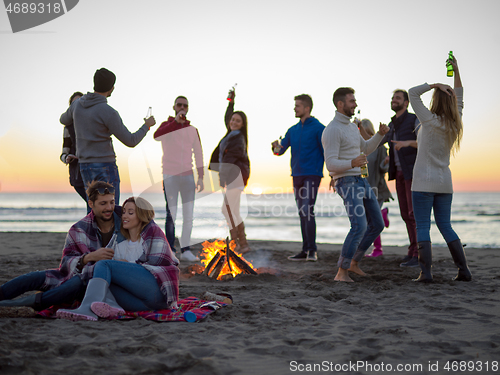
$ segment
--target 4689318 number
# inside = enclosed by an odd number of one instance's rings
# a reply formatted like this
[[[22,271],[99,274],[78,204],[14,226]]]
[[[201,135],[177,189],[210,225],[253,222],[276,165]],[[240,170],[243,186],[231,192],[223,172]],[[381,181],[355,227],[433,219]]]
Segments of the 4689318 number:
[[[37,3],[33,2],[31,3],[8,3],[6,7],[7,13],[24,14],[28,14],[29,13],[33,14],[38,13],[38,14],[47,13],[59,13],[63,11],[60,3],[50,4],[52,3],[43,4],[45,3]]]
[[[471,361],[447,361],[444,366],[444,370],[449,371],[458,372],[456,371],[465,372],[480,372],[484,371],[486,372],[491,371],[495,372],[499,370],[499,361],[475,361],[469,360]]]

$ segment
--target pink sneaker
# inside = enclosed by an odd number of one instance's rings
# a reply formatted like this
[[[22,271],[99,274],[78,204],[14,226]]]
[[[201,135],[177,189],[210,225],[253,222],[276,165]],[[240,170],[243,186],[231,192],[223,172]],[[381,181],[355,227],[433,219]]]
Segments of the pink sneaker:
[[[373,249],[373,251],[369,254],[364,255],[367,257],[376,257],[381,256],[383,255],[383,251],[380,249]]]
[[[388,208],[384,208],[381,210],[385,227],[388,228],[390,224],[390,222],[388,216],[388,212],[389,212]]]

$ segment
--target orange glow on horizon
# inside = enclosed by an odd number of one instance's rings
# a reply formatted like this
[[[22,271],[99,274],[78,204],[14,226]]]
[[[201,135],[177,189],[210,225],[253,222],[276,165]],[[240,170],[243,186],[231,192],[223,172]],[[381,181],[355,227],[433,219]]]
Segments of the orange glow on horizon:
[[[54,139],[50,144],[37,142],[37,134],[23,132],[20,127],[14,127],[0,138],[0,192],[75,192],[69,183],[68,168],[59,159],[61,148],[61,139]],[[284,193],[293,193],[293,183],[290,174],[289,157],[279,160],[271,159],[267,162],[257,162],[252,165],[251,177],[245,191],[248,195],[255,191],[263,194]],[[452,161],[453,184],[455,192],[500,192],[500,180],[491,179],[491,167],[485,163],[478,165],[474,158],[464,152],[462,156],[458,157]],[[117,162],[120,172],[122,193],[132,192],[128,167],[127,158],[122,152],[118,152]],[[327,192],[330,180],[325,168],[324,175],[320,187],[320,192]],[[30,145],[26,150],[19,150],[19,140],[23,140],[23,144]],[[394,181],[389,181],[388,185],[391,192],[395,193]],[[477,156],[487,157],[484,151],[476,151]],[[207,188],[210,184],[204,183]]]

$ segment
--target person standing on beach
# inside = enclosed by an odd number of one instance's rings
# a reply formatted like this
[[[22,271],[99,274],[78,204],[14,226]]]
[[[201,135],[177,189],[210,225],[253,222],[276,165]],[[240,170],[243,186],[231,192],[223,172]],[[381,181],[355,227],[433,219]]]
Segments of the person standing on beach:
[[[303,242],[301,252],[287,258],[293,261],[317,261],[316,226],[314,208],[319,187],[323,175],[324,155],[321,137],[325,127],[316,118],[311,116],[313,105],[312,98],[306,94],[295,96],[295,117],[301,119],[297,124],[289,128],[281,142],[276,140],[272,144],[273,150],[279,150],[278,152],[274,151],[275,155],[283,155],[290,146],[291,150],[291,168],[295,200],[298,208]]]
[[[113,135],[124,144],[129,147],[135,147],[144,137],[151,127],[156,124],[153,116],[145,120],[145,122],[137,132],[132,133],[125,127],[120,116],[117,111],[107,104],[107,99],[113,92],[116,79],[115,74],[104,68],[95,71],[94,80],[94,93],[89,92],[78,100],[72,103],[66,112],[61,115],[60,122],[67,126],[74,124],[76,136],[77,150],[81,174],[86,187],[95,180],[108,182],[114,186],[115,194],[115,202],[119,202],[120,190],[120,181],[118,169],[116,163],[116,155],[113,148],[111,136]]]
[[[163,176],[163,187],[166,204],[166,214],[165,233],[171,248],[175,253],[175,222],[177,211],[178,196],[180,195],[182,200],[183,220],[182,236],[180,240],[181,252],[181,259],[190,262],[200,261],[190,250],[191,235],[192,231],[195,194],[197,188],[199,193],[204,189],[203,180],[204,172],[202,147],[198,130],[185,118],[189,108],[187,97],[179,96],[175,99],[173,108],[175,112],[175,117],[170,116],[168,120],[162,123],[154,134],[154,139],[162,142],[163,156],[162,160]],[[193,155],[198,175],[197,183],[195,185],[193,170]]]
[[[393,93],[391,104],[391,108],[395,113],[389,124],[390,131],[385,136],[381,143],[380,147],[387,142],[389,146],[389,176],[388,180],[395,180],[397,194],[401,216],[406,225],[408,235],[410,243],[407,254],[402,260],[401,267],[418,267],[418,256],[416,226],[413,209],[411,189],[413,174],[413,170],[417,154],[416,143],[416,132],[419,122],[416,115],[408,112],[409,99],[408,94],[405,90],[400,89],[396,89]],[[408,147],[400,148],[397,143],[398,141],[410,142],[412,146]]]
[[[387,158],[387,150],[385,146],[382,146],[367,156],[368,170],[368,175],[367,180],[371,187],[377,197],[378,203],[381,209],[384,202],[388,202],[393,198],[385,180],[385,176],[389,167],[389,162]],[[375,129],[372,123],[369,119],[364,119],[359,123],[358,123],[361,135],[366,140],[370,139],[375,133]],[[381,234],[374,241],[374,247],[371,253],[366,255],[366,257],[377,257],[383,255],[383,251],[381,239]],[[385,227],[389,227],[388,211],[388,207],[380,210],[381,211]],[[364,128],[364,132],[360,130]]]
[[[424,282],[433,282],[433,277],[431,272],[432,262],[432,248],[430,235],[431,217],[431,210],[433,210],[435,222],[447,244],[454,262],[458,269],[458,275],[452,280],[459,281],[471,281],[472,277],[468,267],[465,253],[460,239],[451,226],[451,209],[453,194],[452,178],[449,166],[450,162],[450,155],[458,151],[463,133],[462,113],[463,107],[463,89],[457,62],[455,58],[446,60],[453,66],[454,74],[454,89],[447,85],[438,83],[430,85],[426,83],[409,89],[409,95],[412,106],[421,124],[417,139],[418,145],[418,151],[413,174],[412,193],[416,223],[419,254],[418,260],[421,270],[420,276],[413,281]],[[426,108],[421,99],[421,95],[434,88],[430,109]]]
[[[354,88],[344,87],[336,90],[333,96],[333,103],[337,109],[334,118],[323,132],[322,139],[326,166],[334,182],[335,189],[343,200],[351,225],[350,230],[344,242],[338,262],[338,270],[335,281],[354,282],[349,276],[348,270],[363,276],[367,275],[360,269],[358,264],[362,259],[366,251],[383,230],[384,224],[377,198],[366,179],[361,177],[361,167],[367,163],[366,156],[375,150],[384,136],[390,130],[387,126],[381,123],[378,132],[368,140],[364,140],[359,131],[357,125],[349,121],[357,107]]]
[[[250,162],[248,154],[248,120],[246,114],[241,111],[234,111],[235,99],[235,91],[233,88],[232,95],[232,100],[229,101],[224,117],[226,133],[213,152],[210,159],[209,169],[215,171],[219,172],[219,186],[224,189],[222,211],[228,225],[232,241],[236,244],[234,251],[239,254],[244,254],[251,251],[247,238],[244,221],[240,212],[241,202],[241,196],[248,182],[250,175]]]
[[[110,248],[113,244],[122,242],[126,239],[120,231],[121,217],[121,209],[115,207],[114,188],[111,184],[100,181],[93,181],[86,191],[91,209],[90,213],[71,227],[67,235],[59,268],[32,272],[18,277],[0,286],[0,307],[6,307],[27,306],[39,311],[54,305],[72,302],[83,295],[87,283],[92,278],[94,265],[100,260],[113,259],[114,251]],[[34,289],[43,292],[16,299],[12,299]]]
[[[69,178],[70,184],[86,203],[87,207],[87,213],[90,213],[90,208],[87,203],[87,199],[83,180],[81,176],[76,149],[76,137],[74,127],[73,125],[68,125],[64,127],[63,138],[63,146],[60,160],[67,165],[69,169]],[[74,92],[69,99],[69,105],[83,96],[83,93],[79,92]]]

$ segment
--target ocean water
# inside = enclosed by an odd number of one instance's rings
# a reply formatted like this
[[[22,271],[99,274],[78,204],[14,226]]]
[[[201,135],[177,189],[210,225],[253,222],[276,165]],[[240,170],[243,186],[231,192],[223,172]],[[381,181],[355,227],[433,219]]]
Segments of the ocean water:
[[[85,204],[76,193],[0,193],[0,232],[22,232],[31,231],[54,232],[67,232],[71,225],[86,215]],[[296,205],[292,194],[258,195],[243,194],[241,211],[244,218],[248,239],[296,241],[302,241]],[[485,248],[500,248],[500,193],[454,193],[452,209],[452,225],[464,243],[470,247]],[[316,206],[317,242],[341,244],[349,230],[349,222],[340,197],[332,192],[319,194]],[[229,233],[220,209],[224,197],[219,193],[196,195],[195,212],[192,241],[194,243],[213,238],[225,238]],[[385,229],[382,235],[382,245],[409,246],[405,225],[400,216],[397,200],[385,204],[389,209],[390,227]],[[163,229],[165,224],[165,205],[162,193],[149,193],[143,196],[154,205],[156,216],[156,221]],[[431,237],[435,245],[446,245],[443,239],[433,222]],[[180,206],[176,225],[176,235],[180,236],[182,225],[182,209]]]

